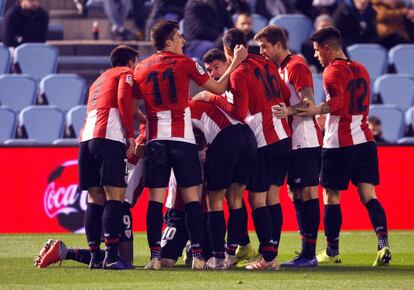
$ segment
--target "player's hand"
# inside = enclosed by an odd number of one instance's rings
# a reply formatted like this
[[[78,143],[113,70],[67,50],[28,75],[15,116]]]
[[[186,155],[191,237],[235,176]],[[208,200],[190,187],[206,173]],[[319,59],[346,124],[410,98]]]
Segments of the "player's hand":
[[[140,143],[136,143],[135,147],[135,151],[134,151],[136,156],[141,159],[144,158],[145,146],[145,144],[144,143],[138,144]]]
[[[282,119],[288,117],[290,112],[289,108],[287,107],[286,107],[285,103],[281,103],[272,107],[272,111],[273,115],[277,117],[278,119]]]
[[[135,142],[134,138],[129,138],[127,139],[127,143],[126,147],[127,145],[126,155],[127,159],[129,159],[135,155]]]
[[[239,64],[245,60],[247,58],[248,54],[247,48],[242,45],[239,44],[235,46],[234,53],[234,57],[233,62],[238,65]]]
[[[200,101],[209,102],[211,97],[213,96],[213,94],[207,91],[203,91],[199,93],[194,96],[191,100],[194,101]]]
[[[309,117],[320,114],[320,108],[313,103],[313,101],[307,98],[305,98],[302,103],[302,105],[296,108],[296,111],[299,112],[295,115],[299,116],[304,117]]]

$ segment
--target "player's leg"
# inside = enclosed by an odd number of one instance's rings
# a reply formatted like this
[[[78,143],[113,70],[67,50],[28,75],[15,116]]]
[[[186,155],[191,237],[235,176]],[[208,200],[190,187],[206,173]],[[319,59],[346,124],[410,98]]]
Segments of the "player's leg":
[[[193,257],[192,265],[192,269],[196,270],[203,269],[205,264],[202,258],[203,226],[203,218],[199,192],[199,186],[202,182],[201,173],[201,168],[197,149],[196,145],[184,142],[170,141],[168,145],[173,167],[177,182],[177,186],[180,190],[185,204],[186,218],[186,225],[191,243],[191,249]]]
[[[102,268],[102,260],[99,255],[100,251],[100,246],[102,231],[102,218],[105,201],[105,193],[101,183],[100,169],[101,165],[100,162],[95,162],[94,152],[95,148],[94,144],[94,140],[83,142],[81,142],[79,146],[79,158],[78,162],[79,166],[80,189],[84,190],[88,190],[88,203],[84,219],[85,229],[88,245],[91,253],[90,268]]]
[[[102,234],[102,223],[104,208],[106,201],[105,193],[103,188],[99,187],[92,187],[88,189],[88,204],[84,219],[85,227],[85,231],[91,256],[89,268],[93,269],[102,268],[102,262],[103,262],[101,254],[100,246]]]
[[[168,209],[165,215],[164,220],[166,227],[163,232],[161,244],[161,261],[162,267],[167,267],[165,268],[173,267],[176,263],[178,259],[182,254],[188,240],[188,234],[185,223],[185,211],[178,210],[174,209]]]
[[[340,263],[341,259],[339,255],[339,235],[342,223],[342,214],[340,204],[340,191],[348,189],[348,185],[351,178],[354,162],[353,146],[329,149],[323,148],[322,151],[322,159],[321,184],[324,189],[323,193],[324,205],[324,219],[325,235],[327,242],[326,250],[317,255],[318,263]]]
[[[167,141],[152,141],[147,144],[145,148],[145,185],[150,188],[149,195],[149,200],[146,219],[147,233],[147,237],[151,255],[150,256],[150,262],[147,264],[146,269],[159,269],[161,266],[161,236],[163,220],[163,215],[162,210],[166,192],[165,189],[168,185],[171,171],[171,166],[167,151]]]
[[[379,184],[379,172],[377,147],[374,142],[369,142],[357,146],[356,150],[354,150],[356,156],[355,159],[355,166],[352,178],[352,182],[357,186],[359,195],[361,200],[364,204],[368,211],[371,222],[378,239],[378,252],[376,260],[374,262],[374,266],[388,265],[391,260],[391,256],[388,238],[387,221],[385,212],[381,204],[376,195],[375,186]]]
[[[131,211],[131,206],[128,202],[124,202],[123,206],[122,221],[122,229],[120,239],[118,246],[118,250],[119,256],[125,264],[126,268],[133,269],[133,240],[134,240],[132,227],[133,223],[133,219]]]

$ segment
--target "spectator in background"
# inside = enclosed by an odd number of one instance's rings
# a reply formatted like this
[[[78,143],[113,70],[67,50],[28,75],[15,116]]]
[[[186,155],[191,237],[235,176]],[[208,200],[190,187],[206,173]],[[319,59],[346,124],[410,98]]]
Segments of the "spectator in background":
[[[184,36],[187,41],[185,51],[186,55],[200,59],[202,59],[205,52],[212,48],[221,48],[222,46],[221,38],[225,27],[229,28],[233,27],[233,24],[230,13],[228,12],[225,0],[189,0],[185,6],[184,11]]]
[[[344,0],[342,4],[340,4],[333,15],[334,25],[342,34],[343,44],[344,48],[350,45],[358,43],[374,43],[378,41],[378,37],[376,23],[376,13],[368,0]]]
[[[9,47],[16,47],[22,43],[33,42],[45,42],[47,38],[49,18],[48,12],[39,6],[39,0],[19,0],[14,7],[10,8],[5,14],[2,32],[2,40],[4,44]]]
[[[408,27],[411,25],[411,29],[414,22],[414,9],[408,9],[405,5],[404,1],[398,0],[371,0],[372,4],[377,13],[377,28],[379,39],[382,45],[389,49],[394,46],[401,43],[408,43],[413,41],[412,35],[410,35]]]
[[[132,4],[131,0],[104,0],[103,2],[104,6],[104,10],[111,24],[111,33],[114,40],[128,40],[134,38],[133,34],[127,29],[125,27],[125,23]]]
[[[253,39],[254,35],[253,28],[253,20],[252,15],[248,12],[241,12],[237,14],[237,17],[235,23],[235,28],[237,28],[244,32],[246,39],[248,42]]]
[[[312,3],[312,18],[316,18],[318,16],[322,14],[327,14],[332,15],[335,10],[336,10],[337,6],[337,0],[313,0]]]
[[[381,121],[380,119],[374,116],[369,116],[368,119],[368,123],[369,127],[372,132],[374,139],[377,143],[387,143],[387,142],[383,136]]]
[[[309,65],[310,70],[314,73],[319,73],[323,71],[323,68],[319,62],[314,56],[315,50],[314,52],[313,43],[312,43],[309,38],[307,41],[302,44],[301,51],[303,55],[307,61]],[[314,26],[315,31],[318,31],[324,28],[331,26],[333,26],[333,21],[331,17],[327,14],[321,14],[315,19]]]
[[[284,0],[256,0],[252,8],[252,11],[265,17],[269,20],[274,17],[278,15],[289,13],[291,12],[290,1]]]
[[[188,0],[173,0],[175,1],[167,0],[155,0],[153,5],[149,16],[146,23],[145,30],[146,39],[150,41],[150,32],[152,27],[160,20],[171,20],[179,22],[184,16],[184,8]]]

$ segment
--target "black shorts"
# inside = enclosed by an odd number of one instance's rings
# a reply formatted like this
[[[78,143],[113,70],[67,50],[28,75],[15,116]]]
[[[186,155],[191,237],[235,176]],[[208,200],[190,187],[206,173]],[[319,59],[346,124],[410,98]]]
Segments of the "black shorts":
[[[220,131],[207,150],[206,155],[206,161],[204,169],[204,173],[207,190],[211,191],[215,191],[229,188],[232,183],[237,183],[247,185],[251,170],[251,166],[254,162],[256,157],[257,144],[254,134],[247,125],[238,124],[229,126]]]
[[[319,179],[321,167],[322,157],[322,151],[321,147],[315,147],[311,148],[304,148],[292,150],[290,159],[289,164],[288,177],[287,181],[288,185],[294,188],[302,188],[310,186],[315,186],[319,185]]]
[[[283,185],[286,176],[288,171],[291,148],[291,138],[285,138],[285,139],[257,149],[256,160],[254,164],[247,188],[250,192],[263,192],[268,191],[271,185],[275,185],[279,186]]]
[[[145,186],[151,188],[163,188],[168,187],[171,171],[173,168],[178,187],[189,187],[201,184],[201,171],[197,148],[196,144],[187,143],[187,142],[163,140],[155,140],[148,143],[145,148]]]
[[[132,226],[133,224],[133,220],[131,212],[131,206],[128,202],[124,202],[124,206],[122,218],[122,224],[123,226],[120,238],[120,242],[126,242],[133,241],[133,230]]]
[[[91,139],[91,140],[79,143],[79,168],[80,186],[82,190],[86,190],[91,187],[101,187],[105,186],[122,187],[126,187],[126,181],[125,181],[127,172],[126,161],[126,145],[120,142],[106,139]]]
[[[379,173],[377,147],[376,142],[367,142],[365,143],[346,147],[338,148],[322,148],[322,162],[321,185],[325,188],[336,190],[344,190],[348,188],[349,181],[351,180],[354,185],[361,183],[369,183],[375,185],[379,185]]]
[[[166,226],[163,233],[161,243],[161,257],[167,259],[177,260],[182,254],[184,248],[189,238],[187,230],[185,224],[185,212],[180,210],[168,209],[164,217],[164,222]]]

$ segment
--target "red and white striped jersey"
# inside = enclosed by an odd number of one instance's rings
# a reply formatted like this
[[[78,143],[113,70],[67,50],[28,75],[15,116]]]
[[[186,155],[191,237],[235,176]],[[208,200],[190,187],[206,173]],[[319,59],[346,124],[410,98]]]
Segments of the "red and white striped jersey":
[[[201,130],[206,138],[207,144],[211,144],[220,131],[228,126],[241,123],[241,122],[236,120],[232,118],[222,110],[214,104],[200,101],[190,102],[190,106],[192,122],[193,126]]]
[[[296,105],[302,101],[298,94],[298,92],[307,87],[313,89],[313,83],[312,74],[303,58],[297,55],[289,54],[283,61],[280,66],[279,71],[282,78],[289,89],[291,94],[290,99],[290,105]],[[315,117],[305,117],[293,116],[289,118],[289,122],[292,132],[292,150],[303,148],[307,148],[318,147],[322,145],[322,134]]]
[[[192,78],[198,85],[202,85],[210,78],[203,68],[191,59],[183,55],[179,55],[169,52],[158,52],[138,64],[135,71],[135,79],[137,84],[140,97],[144,99],[145,103],[147,118],[147,131],[148,141],[157,140],[174,140],[195,143],[194,135],[192,130],[190,110],[188,106],[189,96],[189,83]]]
[[[374,140],[371,132],[368,126],[367,119],[369,111],[370,97],[370,80],[369,75],[364,66],[357,62],[344,59],[337,59],[325,68],[323,75],[324,84],[326,95],[326,102],[330,108],[330,112],[327,116],[325,126],[325,133],[323,147],[328,148],[333,148],[344,147],[363,143]]]
[[[134,84],[133,79],[133,70],[127,67],[116,67],[107,70],[93,83],[89,91],[87,110],[87,114],[82,128],[80,134],[80,143],[95,138],[103,138],[126,143],[125,138],[132,138],[134,133],[133,126],[133,88]]]
[[[249,125],[256,137],[258,148],[271,144],[291,136],[290,130],[287,119],[279,119],[273,116],[272,107],[281,103],[289,104],[290,93],[284,82],[282,81],[275,64],[261,56],[250,54],[247,58],[230,76],[230,90],[233,95],[234,104],[229,103],[226,99],[220,96],[213,96],[209,101],[218,106],[235,119],[242,121]]]

